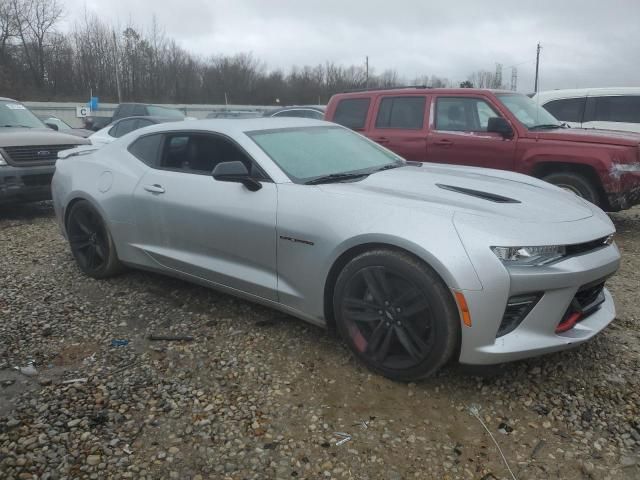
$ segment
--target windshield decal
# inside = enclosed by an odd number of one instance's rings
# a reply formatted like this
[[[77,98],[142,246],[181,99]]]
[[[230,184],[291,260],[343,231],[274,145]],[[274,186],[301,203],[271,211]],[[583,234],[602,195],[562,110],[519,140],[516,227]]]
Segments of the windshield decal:
[[[6,104],[7,108],[8,108],[12,110],[26,110],[26,107],[24,106],[25,105],[8,103]]]

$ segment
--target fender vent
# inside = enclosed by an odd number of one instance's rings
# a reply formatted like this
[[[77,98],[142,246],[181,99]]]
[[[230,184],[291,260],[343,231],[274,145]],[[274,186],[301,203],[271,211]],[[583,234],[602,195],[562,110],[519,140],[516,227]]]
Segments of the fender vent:
[[[507,197],[487,192],[481,191],[460,187],[449,185],[440,184],[436,184],[439,188],[484,199],[490,201],[498,203],[521,203],[520,201]]]

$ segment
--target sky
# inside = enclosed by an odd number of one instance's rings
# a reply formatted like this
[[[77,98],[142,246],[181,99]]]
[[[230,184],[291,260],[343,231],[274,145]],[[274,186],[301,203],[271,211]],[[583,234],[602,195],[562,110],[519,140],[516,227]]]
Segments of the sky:
[[[278,68],[288,71],[291,66],[315,65],[329,61],[345,65],[364,65],[366,56],[374,73],[394,68],[399,75],[409,80],[424,75],[445,77],[456,83],[467,79],[472,72],[480,70],[495,71],[497,62],[503,64],[503,84],[510,85],[513,67],[517,67],[518,91],[533,92],[537,42],[542,44],[540,60],[540,90],[608,86],[640,86],[640,0],[544,0],[532,1],[454,0],[437,2],[424,0],[207,0],[60,0],[65,10],[64,31],[83,18],[85,11],[115,24],[124,25],[130,22],[143,29],[150,26],[153,16],[168,35],[189,51],[204,56],[250,52],[270,69]]]

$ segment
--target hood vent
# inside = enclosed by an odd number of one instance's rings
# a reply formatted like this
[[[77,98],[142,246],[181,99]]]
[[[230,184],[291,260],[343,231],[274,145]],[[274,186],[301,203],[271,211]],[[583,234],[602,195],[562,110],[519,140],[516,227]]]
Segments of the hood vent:
[[[439,188],[484,199],[490,201],[498,203],[521,203],[520,201],[507,197],[487,192],[481,191],[460,187],[449,185],[440,184],[436,184]]]

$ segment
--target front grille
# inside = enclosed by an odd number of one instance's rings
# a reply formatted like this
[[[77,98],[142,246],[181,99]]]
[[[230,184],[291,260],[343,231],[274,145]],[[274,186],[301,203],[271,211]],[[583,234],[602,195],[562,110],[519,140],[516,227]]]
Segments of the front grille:
[[[568,245],[566,247],[566,255],[569,256],[584,254],[603,247],[604,247],[610,244],[608,242],[609,236],[578,244]]]
[[[582,321],[598,310],[599,307],[605,300],[604,292],[605,280],[601,279],[582,286],[575,295],[569,307],[565,313],[562,319],[556,328],[556,333],[563,333],[573,328],[578,323]]]
[[[593,304],[597,302],[602,295],[605,283],[606,282],[602,281],[594,285],[588,285],[580,288],[573,299],[577,302],[576,308],[578,306],[583,313],[593,308]]]
[[[49,164],[55,163],[59,151],[73,148],[78,145],[45,145],[41,146],[21,146],[3,147],[9,163],[16,165],[26,165]]]
[[[509,298],[501,324],[496,335],[496,338],[506,335],[516,329],[522,322],[540,299],[542,295],[538,293],[514,296]]]
[[[37,175],[26,175],[22,177],[22,182],[27,186],[41,186],[50,185],[52,180],[53,174],[39,174]]]

